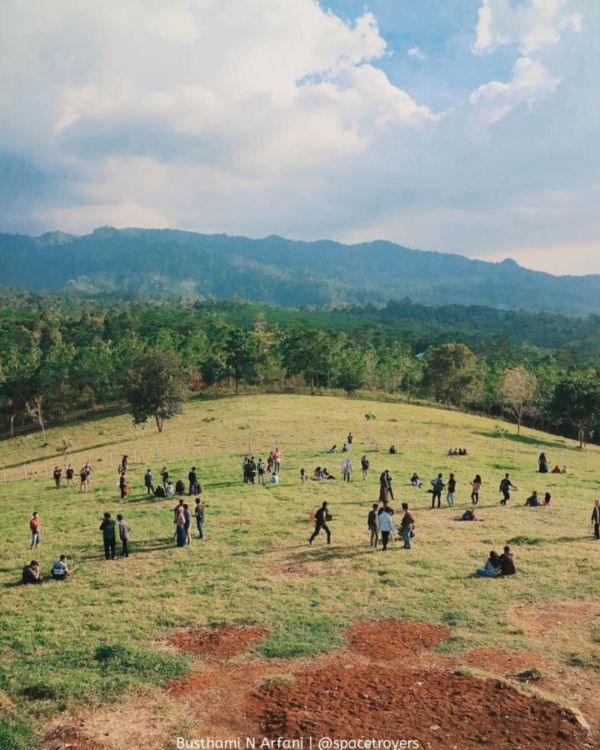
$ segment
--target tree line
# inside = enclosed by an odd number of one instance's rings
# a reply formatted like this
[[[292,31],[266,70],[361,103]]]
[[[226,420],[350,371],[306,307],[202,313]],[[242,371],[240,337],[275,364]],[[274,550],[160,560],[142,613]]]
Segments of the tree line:
[[[520,430],[522,423],[578,438],[581,442],[600,439],[600,371],[596,362],[565,356],[565,352],[523,344],[492,334],[479,336],[475,344],[455,331],[440,341],[440,329],[414,337],[415,309],[411,310],[411,330],[385,322],[364,324],[365,311],[303,311],[297,314],[241,303],[147,303],[99,302],[17,293],[0,312],[0,431],[8,436],[36,422],[44,433],[47,422],[71,417],[101,407],[128,404],[135,423],[153,420],[160,431],[165,420],[177,413],[186,397],[227,387],[237,393],[242,386],[275,390],[319,392],[334,389],[350,394],[367,391],[411,399],[428,399],[437,403],[511,419]],[[379,309],[376,317],[386,318]]]

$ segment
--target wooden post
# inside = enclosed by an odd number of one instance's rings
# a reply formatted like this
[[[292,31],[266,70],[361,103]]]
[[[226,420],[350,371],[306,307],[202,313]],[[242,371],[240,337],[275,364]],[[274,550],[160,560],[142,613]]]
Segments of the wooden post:
[[[243,520],[243,505],[244,504],[240,503],[240,531],[242,530]]]
[[[47,477],[49,476],[49,472],[48,463],[46,460],[45,465],[45,476]]]
[[[3,468],[3,475],[4,483],[7,483],[7,473],[5,468]]]
[[[24,479],[27,480],[28,478],[27,472],[27,468],[26,464],[23,464]]]

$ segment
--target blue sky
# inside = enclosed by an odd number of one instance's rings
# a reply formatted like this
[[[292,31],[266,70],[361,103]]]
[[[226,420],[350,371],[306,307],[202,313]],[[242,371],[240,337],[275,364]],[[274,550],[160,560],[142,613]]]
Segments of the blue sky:
[[[169,0],[52,0],[4,0],[0,6],[0,231],[37,233],[56,229],[82,234],[100,225],[161,227],[262,236],[275,233],[299,239],[330,238],[350,242],[381,238],[418,248],[451,251],[495,261],[510,256],[527,266],[558,273],[600,273],[600,96],[600,4],[595,0],[334,0]]]

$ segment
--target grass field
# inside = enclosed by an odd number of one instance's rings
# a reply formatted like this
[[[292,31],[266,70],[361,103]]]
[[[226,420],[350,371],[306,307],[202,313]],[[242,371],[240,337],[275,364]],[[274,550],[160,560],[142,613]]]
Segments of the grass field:
[[[195,401],[158,436],[151,427],[134,429],[127,415],[100,418],[49,431],[49,446],[43,449],[38,433],[1,444],[0,461],[7,481],[0,483],[0,534],[4,540],[0,576],[0,709],[4,714],[0,748],[29,748],[31,734],[58,713],[119,698],[132,685],[159,686],[191,666],[187,658],[161,646],[175,629],[213,623],[258,623],[271,633],[256,649],[267,657],[300,657],[337,647],[343,629],[358,619],[405,618],[449,625],[454,636],[442,649],[458,653],[483,645],[517,649],[533,648],[558,669],[573,667],[597,681],[600,670],[599,620],[574,621],[559,638],[539,638],[510,615],[514,605],[560,601],[600,602],[600,545],[591,535],[590,515],[598,489],[600,450],[594,446],[581,452],[574,442],[525,429],[519,438],[511,425],[433,408],[325,397],[265,395]],[[168,466],[172,477],[186,479],[190,465],[197,465],[207,505],[207,540],[178,550],[173,544],[172,500],[147,501],[143,484],[144,469]],[[378,473],[387,467],[392,472],[396,507],[408,500],[416,520],[415,548],[407,553],[397,543],[386,553],[370,550],[365,516],[378,496]],[[78,568],[68,583],[49,581],[38,587],[17,586],[23,564],[30,559],[28,521],[34,509],[41,513],[43,541],[35,555],[45,572],[62,551]],[[89,456],[94,470],[89,495],[54,487],[49,473],[58,461],[55,447],[65,437],[72,443],[70,457],[76,471]],[[124,513],[132,529],[131,556],[126,560],[104,561],[98,525],[105,510]],[[275,444],[283,451],[281,483],[275,487],[244,486],[241,480],[241,460],[247,452],[264,457]],[[339,478],[341,456],[326,455],[327,446],[343,443],[348,430],[354,434],[352,483],[299,481],[299,470],[325,464]],[[440,471],[457,475],[457,509],[430,510],[430,495],[409,485],[408,479],[415,469],[427,483]],[[490,551],[509,542],[517,555],[518,575],[508,580],[475,579],[471,576]],[[331,547],[321,537],[309,548],[309,513],[326,498],[333,514]],[[477,513],[485,519],[480,523],[454,523],[450,518],[470,505],[469,482],[479,472],[484,482]],[[120,503],[116,468],[122,452],[130,454],[130,498]],[[544,449],[551,464],[568,464],[569,475],[537,475],[537,454]],[[498,483],[506,470],[519,488],[507,508],[499,505]],[[522,504],[532,490],[553,493],[550,508],[527,508]],[[367,482],[360,477],[360,455],[368,454],[372,468]],[[469,457],[447,457],[448,447],[468,446]],[[396,443],[399,455],[387,455],[389,444]]]

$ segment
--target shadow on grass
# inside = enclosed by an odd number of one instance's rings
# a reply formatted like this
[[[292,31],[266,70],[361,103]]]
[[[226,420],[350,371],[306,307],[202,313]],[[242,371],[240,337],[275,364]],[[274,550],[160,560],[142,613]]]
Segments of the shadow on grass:
[[[501,434],[494,431],[476,431],[474,434],[488,438],[499,439],[504,439],[509,441],[526,445],[556,447],[567,447],[564,438],[557,436],[556,440],[552,441],[540,439],[523,435],[519,435],[510,433],[503,433]]]

